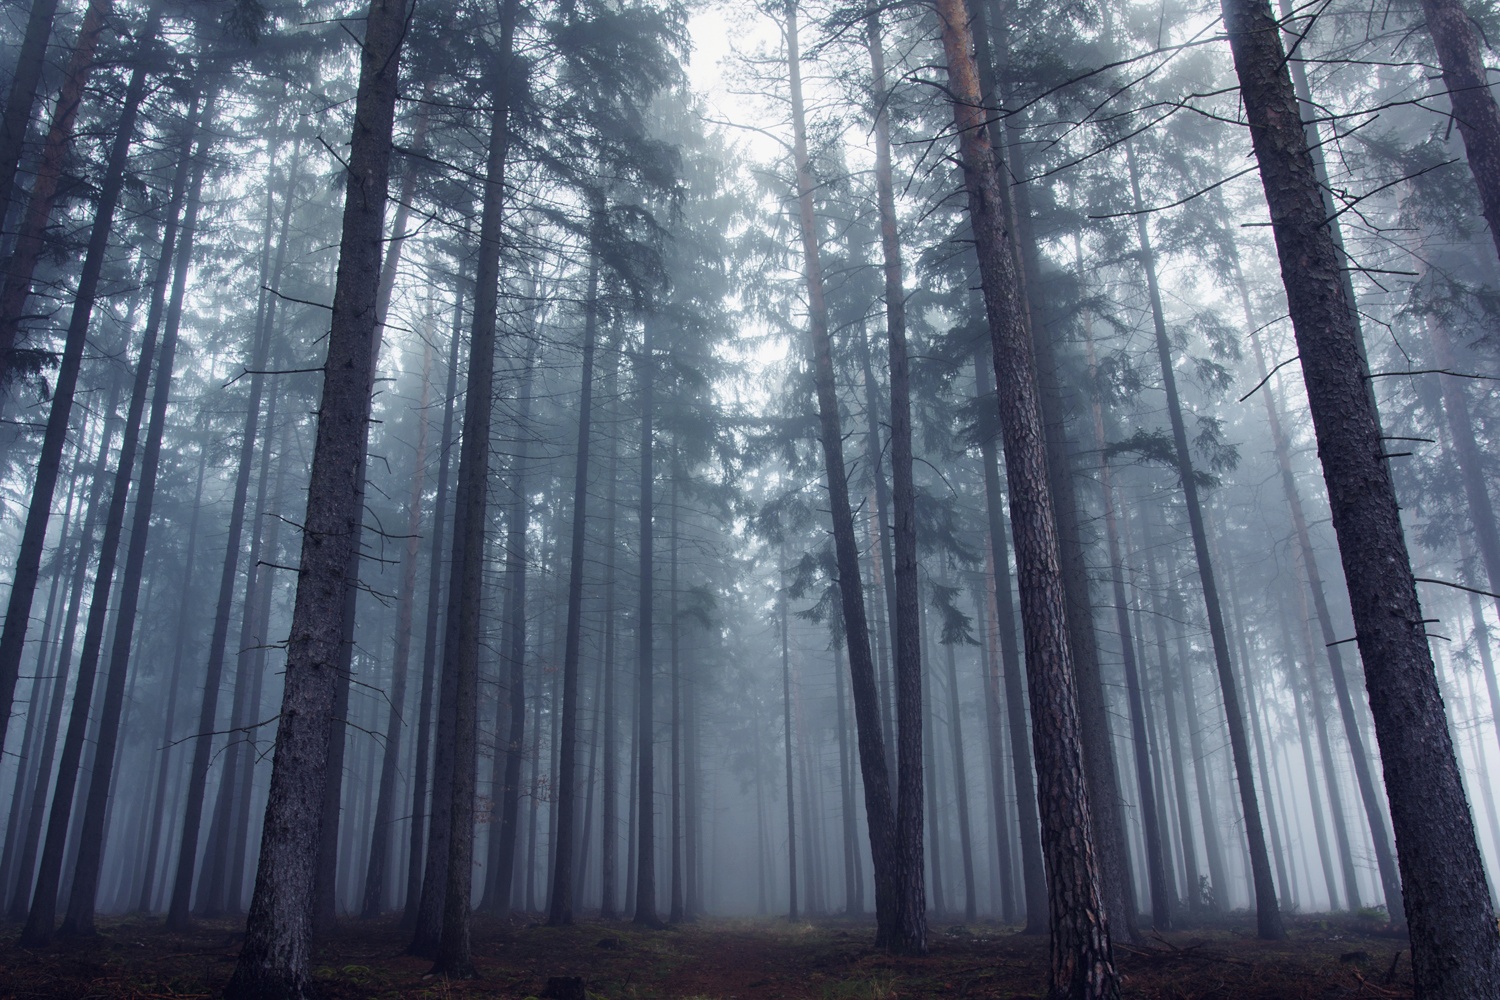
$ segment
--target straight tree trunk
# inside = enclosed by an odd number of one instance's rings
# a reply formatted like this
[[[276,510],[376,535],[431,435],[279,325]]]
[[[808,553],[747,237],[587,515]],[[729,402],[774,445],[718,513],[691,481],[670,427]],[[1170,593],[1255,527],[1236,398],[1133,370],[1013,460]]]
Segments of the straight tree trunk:
[[[90,711],[128,491],[154,343],[154,329],[143,343],[131,404],[133,421],[128,417],[95,574],[95,584],[79,662],[78,678],[31,906],[20,940],[29,948],[47,942],[52,935],[75,788],[89,726]],[[137,62],[128,85],[125,106],[111,150],[68,331],[68,342],[76,341],[79,355],[87,332],[112,228],[114,212],[123,188],[127,158],[147,80],[145,47],[154,41],[157,20],[154,14],[143,34]],[[59,428],[55,451],[49,455],[46,439],[31,510],[50,508],[58,470],[64,428]],[[108,670],[103,713],[108,729],[117,729],[124,688],[124,663],[118,672]],[[47,430],[48,439],[53,438],[53,422],[59,419],[66,425],[74,385],[63,391],[64,375],[60,375]],[[107,797],[108,775],[114,750],[112,731],[100,734],[111,743],[95,766],[105,768],[102,780],[97,769],[92,787],[104,786],[100,794]],[[21,586],[27,553],[24,535],[11,598]],[[38,575],[33,565],[26,585],[34,592]],[[76,384],[78,357],[72,362],[71,381]],[[51,475],[44,494],[39,485],[50,469]],[[171,349],[164,345],[163,361],[170,365]],[[103,798],[96,819],[102,823]],[[28,514],[27,531],[33,526]]]
[[[866,17],[866,44],[871,56],[872,86],[876,96],[875,136],[877,202],[880,220],[886,320],[889,347],[894,584],[893,637],[896,696],[897,790],[895,841],[899,887],[896,899],[897,938],[892,949],[909,955],[926,952],[925,891],[923,885],[923,800],[921,679],[922,675],[916,542],[916,514],[903,264],[894,202],[883,46],[878,12],[873,11]],[[963,834],[968,835],[966,816]]]
[[[470,954],[470,909],[477,760],[477,702],[488,476],[505,171],[508,153],[512,42],[520,0],[504,0],[500,13],[500,39],[496,62],[499,75],[494,91],[476,279],[476,293],[456,500],[458,506],[450,587],[457,623],[449,628],[455,644],[451,652],[455,697],[452,791],[448,838],[447,883],[443,898],[442,931],[433,971],[451,979],[477,977]]]
[[[1146,216],[1142,211],[1138,173],[1133,146],[1126,147],[1142,266],[1145,271],[1154,324],[1156,347],[1167,401],[1180,483],[1183,490],[1205,604],[1218,679],[1229,732],[1234,769],[1249,848],[1259,937],[1275,941],[1285,937],[1255,786],[1248,739],[1211,557],[1176,383]]]
[[[655,363],[653,355],[655,319],[649,315],[644,322],[639,361],[638,381],[641,398],[640,460],[639,589],[636,730],[634,754],[637,758],[634,810],[637,816],[633,850],[636,856],[635,881],[628,906],[636,923],[651,927],[660,927],[656,908],[654,812],[655,781],[654,776],[654,539],[653,535]]]
[[[1129,708],[1134,762],[1140,801],[1139,807],[1152,909],[1152,927],[1157,933],[1172,929],[1172,897],[1167,870],[1161,829],[1158,825],[1157,793],[1153,779],[1145,715],[1145,702],[1132,632],[1124,579],[1123,560],[1115,507],[1115,494],[1109,462],[1104,458],[1106,442],[1102,406],[1096,393],[1092,401],[1095,443],[1101,457],[1099,470],[1112,585]],[[1097,378],[1092,332],[1088,331],[1086,335],[1091,382]]]
[[[20,369],[35,368],[41,361],[41,351],[19,353],[20,329],[37,264],[46,246],[45,233],[66,167],[85,88],[95,63],[95,54],[100,36],[113,15],[113,0],[89,0],[60,90],[13,251],[4,268],[4,281],[0,285],[0,387],[12,381]],[[0,702],[8,711],[13,693],[14,680],[7,677],[9,667],[4,648],[0,645]],[[53,393],[54,402],[59,397],[64,376],[61,369]],[[0,745],[3,745],[4,724],[0,721]],[[64,368],[67,351],[64,346]]]
[[[683,723],[680,649],[681,635],[679,616],[679,547],[680,543],[679,484],[680,478],[679,453],[674,449],[671,478],[669,532],[669,667],[671,676],[670,769],[671,826],[670,863],[672,872],[668,923],[681,923],[685,918],[685,898],[683,846],[683,792],[682,745]]]
[[[403,720],[414,617],[415,592],[420,551],[421,509],[424,492],[432,357],[430,343],[424,351],[422,388],[417,411],[419,415],[418,437],[413,460],[412,486],[408,501],[407,537],[398,600],[398,618],[392,661],[392,676],[385,742],[362,897],[361,918],[369,920],[383,912],[391,834],[394,823],[397,773],[401,751]]]
[[[419,718],[414,766],[411,818],[405,897],[400,925],[405,931],[417,928],[419,904],[423,893],[425,822],[433,817],[428,798],[434,689],[437,684],[439,645],[439,623],[444,607],[443,580],[445,532],[447,526],[449,476],[452,456],[454,412],[457,395],[458,360],[463,316],[462,302],[464,283],[461,279],[455,295],[453,324],[451,330],[438,479],[434,505],[432,537],[427,593],[427,607],[423,641],[422,687],[418,710]]]
[[[793,731],[790,658],[789,647],[789,610],[784,580],[778,591],[778,614],[780,633],[783,691],[783,702],[785,781],[787,808],[787,853],[789,900],[788,921],[794,923],[799,921],[797,862],[797,848],[793,742]],[[785,577],[785,557],[783,552],[781,575]]]
[[[5,223],[15,190],[15,180],[24,151],[24,144],[45,62],[46,50],[59,0],[38,0],[31,5],[23,38],[16,56],[15,69],[3,116],[0,120],[0,227]]]
[[[878,699],[843,452],[843,442],[824,290],[817,223],[813,205],[814,182],[809,165],[797,30],[797,0],[788,0],[785,7],[785,30],[794,130],[794,150],[805,281],[808,297],[809,349],[815,380],[820,429],[839,577],[839,590],[849,657],[876,891],[877,947],[896,952],[925,951],[925,906],[921,864],[910,866],[912,846],[897,834]],[[914,753],[920,758],[920,727],[912,731],[917,741]],[[916,807],[920,812],[921,788],[918,778]]]
[[[1131,940],[1139,938],[1115,753],[1095,631],[1093,602],[1084,550],[1073,470],[1075,449],[1068,432],[1058,354],[1032,298],[1032,288],[1039,294],[1043,283],[1027,185],[1008,183],[1012,171],[1024,173],[1023,140],[1018,116],[1006,116],[1003,132],[999,116],[988,116],[992,152],[1000,179],[1001,212],[1016,233],[1012,246],[1017,268],[1016,294],[1022,314],[1029,320],[1038,379],[1039,401],[1067,605],[1066,611],[1079,705],[1095,847],[1105,909]],[[973,7],[973,33],[980,93],[998,105],[1003,95],[996,83],[997,72],[1010,65],[1009,34],[1004,16],[998,17],[991,32],[983,4]],[[1010,151],[1006,151],[1005,135],[1010,137]]]
[[[508,729],[503,775],[496,796],[501,804],[501,821],[495,849],[489,859],[494,884],[488,909],[504,917],[510,911],[521,803],[520,796],[525,734],[525,664],[526,658],[527,530],[530,519],[530,482],[532,387],[536,361],[534,348],[528,348],[516,424],[520,439],[511,470],[513,496],[506,535],[504,632],[501,645],[507,672],[506,704]]]
[[[1222,0],[1222,8],[1270,213],[1348,588],[1390,803],[1403,881],[1417,996],[1460,999],[1490,995],[1500,974],[1500,943],[1478,846],[1445,716],[1390,475],[1342,261],[1331,234],[1274,16],[1267,0]]]
[[[618,756],[616,639],[616,572],[618,505],[618,467],[619,445],[615,437],[610,435],[606,479],[609,491],[606,503],[608,514],[605,543],[604,593],[603,704],[603,764],[601,832],[601,918],[607,920],[618,919],[619,913],[617,902],[619,818],[618,807]],[[605,384],[605,399],[617,399],[620,361],[619,341],[616,336]]]
[[[552,927],[573,923],[574,828],[576,796],[577,725],[579,710],[579,665],[582,641],[582,608],[587,520],[587,503],[597,326],[597,304],[599,288],[599,251],[596,243],[591,252],[587,292],[577,436],[567,598],[567,620],[564,644],[559,762],[556,791],[557,817],[553,840],[553,875],[547,923]],[[594,207],[594,240],[598,241],[603,223],[604,206]]]
[[[1016,260],[995,157],[984,124],[985,113],[964,0],[938,0],[937,6],[969,206],[991,334],[1022,604],[1038,779],[1038,800],[1048,872],[1052,939],[1050,993],[1059,1000],[1090,1000],[1117,997],[1119,991],[1093,838],[1062,573],[1043,434],[1031,333],[1019,298]]]
[[[357,500],[368,437],[377,295],[400,51],[407,19],[406,0],[372,0],[363,40],[338,273],[311,470],[296,599],[287,650],[284,691],[258,868],[244,945],[225,995],[231,1000],[272,997],[301,998],[311,994],[312,887],[340,661],[346,570],[355,529],[362,516]]]
[[[238,451],[238,463],[213,628],[187,786],[185,809],[174,886],[166,922],[170,928],[181,929],[190,924],[195,874],[198,868],[197,851],[209,769],[212,763],[219,695],[227,649],[231,613],[241,553],[241,541],[262,403],[270,346],[274,296],[265,294],[249,368],[252,375],[246,415]],[[179,272],[178,283],[186,278]],[[190,235],[183,245],[192,243]]]
[[[1025,923],[1022,934],[1040,934],[1048,929],[1048,893],[1040,836],[1034,775],[1020,650],[1016,639],[1015,616],[1009,577],[1008,527],[1005,522],[1005,502],[1000,481],[999,459],[993,436],[983,435],[979,441],[985,488],[992,584],[995,598],[1008,737],[1016,797]],[[983,344],[975,344],[976,390],[980,398],[987,399],[995,394],[994,370]]]

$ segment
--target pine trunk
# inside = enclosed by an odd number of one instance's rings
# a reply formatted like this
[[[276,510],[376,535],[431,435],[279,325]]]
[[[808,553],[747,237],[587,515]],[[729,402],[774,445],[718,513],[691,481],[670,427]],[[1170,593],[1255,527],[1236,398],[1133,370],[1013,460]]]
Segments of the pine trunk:
[[[297,591],[287,652],[283,698],[255,887],[244,945],[225,995],[232,1000],[308,997],[312,992],[311,953],[312,887],[340,661],[346,573],[355,529],[363,516],[357,502],[369,427],[373,349],[378,319],[376,308],[400,51],[407,19],[406,0],[372,0],[363,40],[338,271],[310,479]]]
[[[1463,1000],[1491,995],[1500,973],[1500,942],[1476,838],[1444,712],[1391,479],[1341,258],[1332,238],[1274,16],[1266,0],[1223,0],[1222,8],[1270,213],[1347,583],[1389,798],[1403,880],[1417,996]]]

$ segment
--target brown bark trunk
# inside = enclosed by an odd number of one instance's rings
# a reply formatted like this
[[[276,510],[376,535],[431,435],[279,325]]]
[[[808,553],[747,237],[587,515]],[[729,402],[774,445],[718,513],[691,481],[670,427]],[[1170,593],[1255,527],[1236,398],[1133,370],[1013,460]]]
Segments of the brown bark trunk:
[[[1222,8],[1270,213],[1351,602],[1390,803],[1403,879],[1417,996],[1460,999],[1490,996],[1500,975],[1500,943],[1475,834],[1446,721],[1376,412],[1340,255],[1334,245],[1275,20],[1266,0],[1222,0]]]
[[[991,333],[1023,613],[1044,850],[1047,855],[1052,936],[1050,990],[1054,998],[1115,998],[1119,992],[1093,844],[1065,598],[1050,489],[1030,330],[1018,297],[1016,261],[993,151],[984,125],[985,115],[964,0],[938,0],[951,97]]]
[[[869,834],[875,873],[878,947],[898,951],[925,949],[925,924],[920,847],[915,847],[917,864],[911,864],[912,844],[897,836],[883,734],[878,715],[878,698],[843,451],[843,442],[825,300],[817,223],[813,205],[814,182],[809,165],[797,30],[797,1],[789,0],[785,6],[789,77],[794,129],[794,152],[805,282],[808,298],[809,350],[815,379],[820,433],[832,517],[841,604],[848,647]],[[916,754],[920,755],[920,730],[913,731],[918,738]]]

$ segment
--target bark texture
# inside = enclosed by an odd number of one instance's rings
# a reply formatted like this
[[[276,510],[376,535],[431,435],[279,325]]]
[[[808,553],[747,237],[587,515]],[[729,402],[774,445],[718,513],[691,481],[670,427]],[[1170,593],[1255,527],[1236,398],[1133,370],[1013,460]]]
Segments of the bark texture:
[[[1491,996],[1500,974],[1500,943],[1478,847],[1447,724],[1368,378],[1369,374],[1302,125],[1275,18],[1266,0],[1221,0],[1270,215],[1352,607],[1388,793],[1403,884],[1418,997],[1475,998]]]

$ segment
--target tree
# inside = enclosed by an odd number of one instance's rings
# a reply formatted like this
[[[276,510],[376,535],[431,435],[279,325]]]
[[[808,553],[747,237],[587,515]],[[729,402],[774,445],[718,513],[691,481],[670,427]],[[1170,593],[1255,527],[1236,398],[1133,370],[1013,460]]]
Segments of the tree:
[[[1392,814],[1419,996],[1463,998],[1487,996],[1500,973],[1500,940],[1429,649],[1365,359],[1308,146],[1274,15],[1265,0],[1224,0],[1221,4],[1272,224],[1348,588]]]
[[[368,434],[372,369],[370,357],[378,320],[376,305],[397,83],[407,12],[406,0],[372,0],[360,49],[360,69],[339,262],[305,521],[297,592],[287,653],[286,677],[259,863],[243,948],[225,994],[232,1000],[310,996],[312,881],[334,706],[343,622],[345,570],[355,526],[362,515],[356,501]]]
[[[1118,996],[1119,989],[1090,830],[1089,804],[1084,779],[1078,714],[1055,522],[1048,483],[1030,332],[1016,296],[1016,260],[999,187],[1000,179],[984,119],[985,113],[964,0],[939,0],[938,9],[954,116],[993,347],[1025,637],[1044,852],[1048,863],[1052,953],[1050,988],[1054,997],[1080,1000]]]

